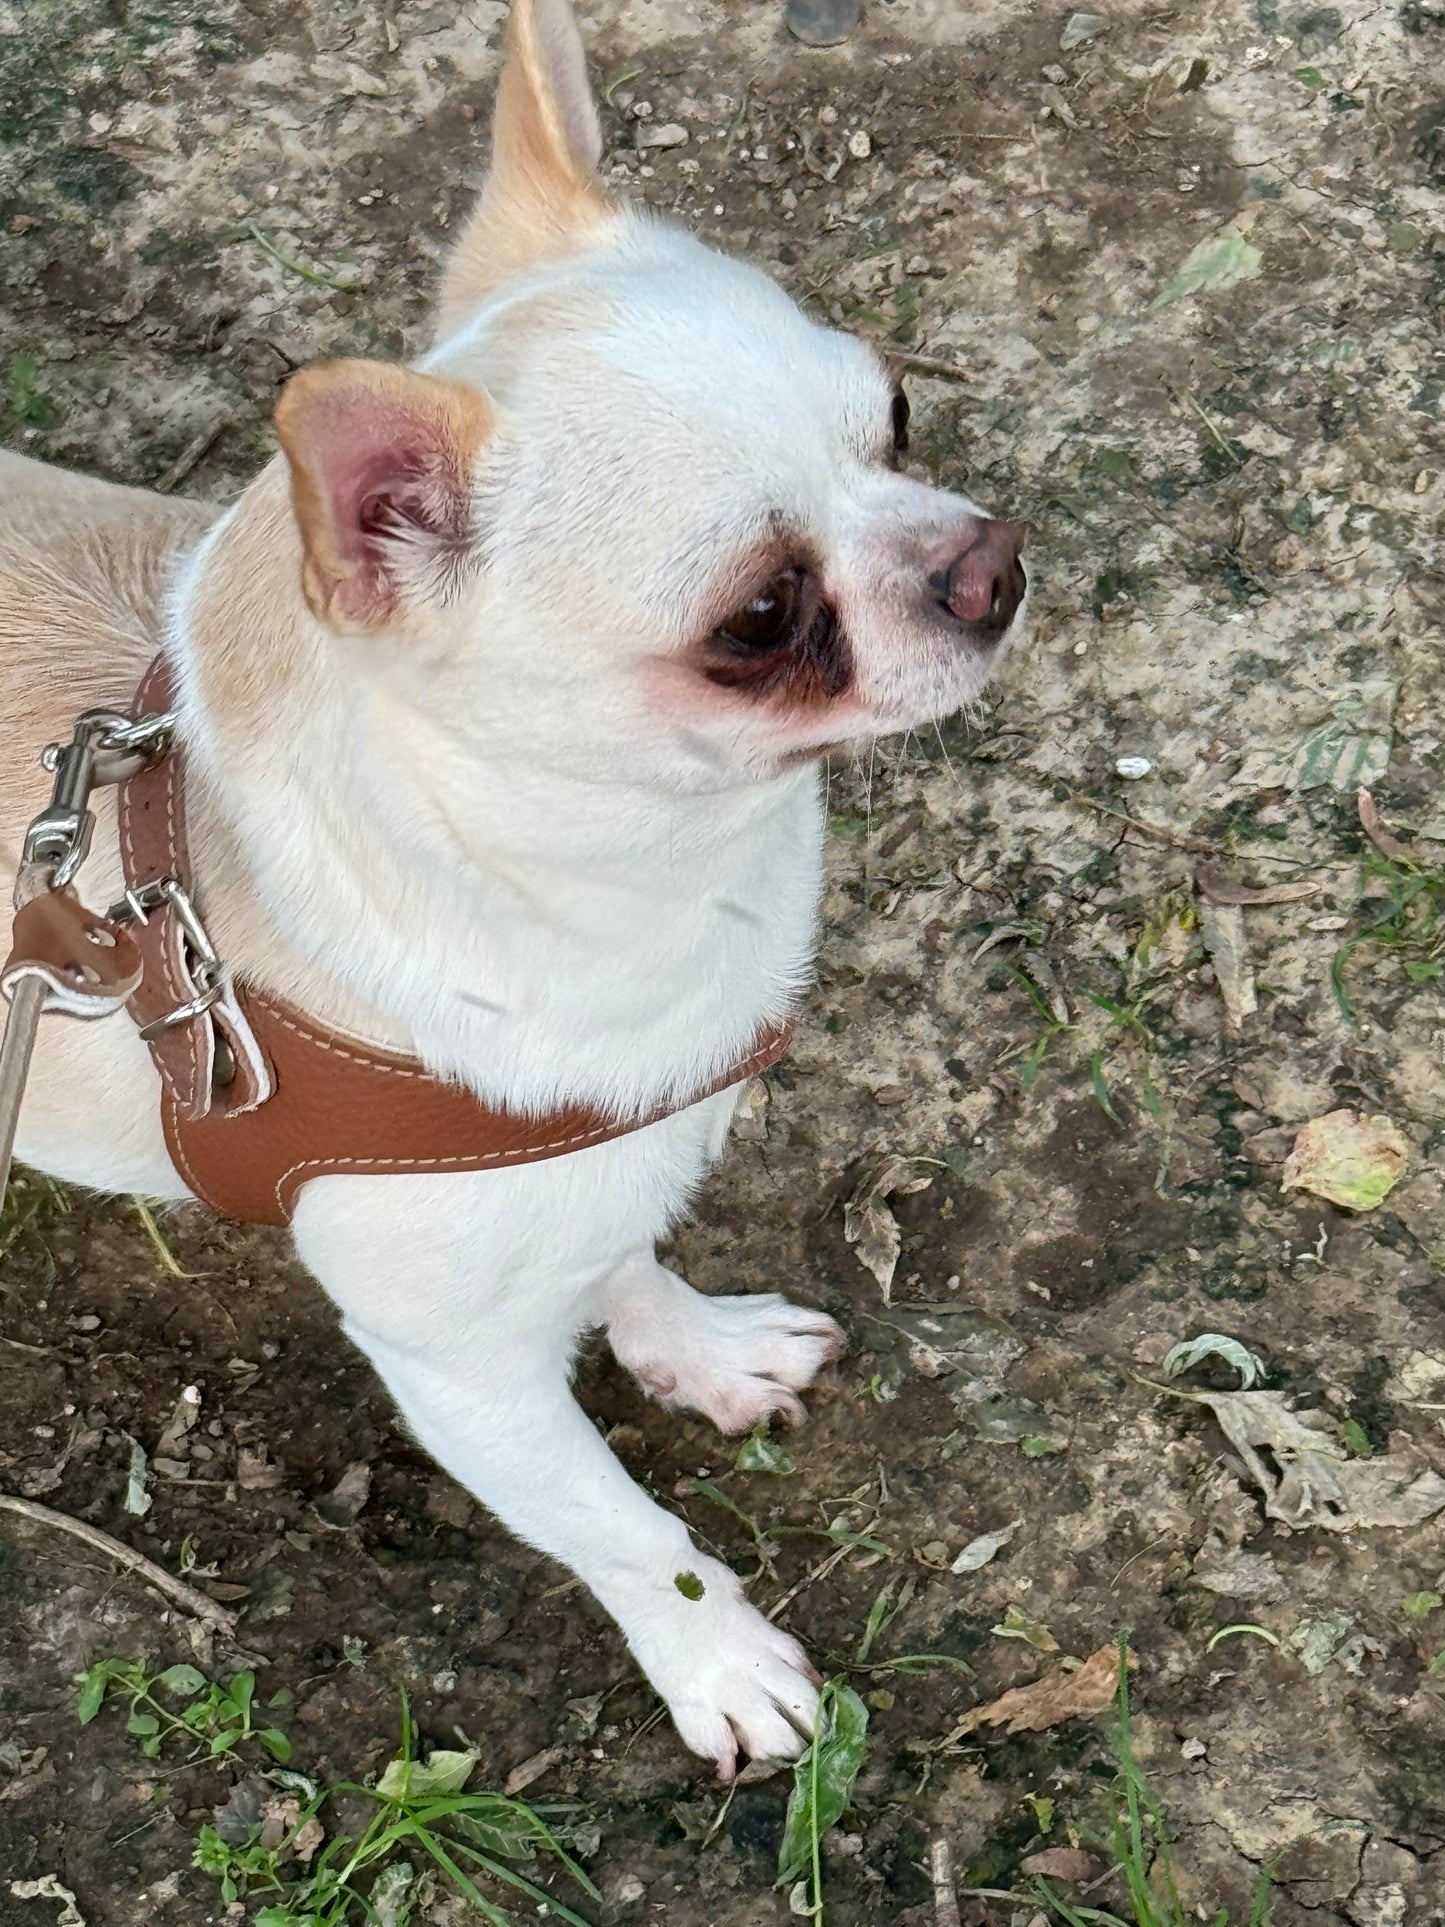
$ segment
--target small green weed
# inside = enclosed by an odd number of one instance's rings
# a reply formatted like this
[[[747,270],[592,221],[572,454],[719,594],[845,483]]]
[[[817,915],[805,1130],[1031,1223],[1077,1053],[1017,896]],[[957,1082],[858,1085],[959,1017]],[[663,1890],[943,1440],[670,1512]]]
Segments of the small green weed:
[[[68,1189],[58,1181],[44,1174],[23,1169],[12,1176],[0,1207],[0,1258],[6,1255],[23,1239],[34,1234],[43,1244],[43,1233],[55,1222],[72,1210]]]
[[[1445,976],[1445,873],[1428,870],[1403,855],[1392,859],[1370,854],[1363,862],[1364,882],[1381,885],[1385,897],[1369,896],[1362,907],[1373,913],[1364,928],[1349,936],[1336,952],[1331,969],[1331,984],[1341,1013],[1351,1024],[1358,1022],[1358,1011],[1346,981],[1346,968],[1354,954],[1367,944],[1388,950],[1397,957],[1407,982],[1416,985],[1434,982]]]
[[[10,362],[3,393],[5,410],[15,424],[43,431],[55,425],[59,418],[59,409],[48,393],[38,386],[39,364],[33,356],[18,356]]]
[[[821,1841],[845,1814],[866,1752],[867,1708],[856,1692],[836,1678],[823,1685],[814,1740],[794,1769],[794,1785],[789,1799],[778,1865],[778,1885],[795,1889],[789,1898],[792,1913],[808,1916],[820,1927],[825,1919],[821,1863]]]
[[[267,1772],[299,1797],[282,1838],[266,1845],[259,1821],[238,1843],[210,1824],[200,1828],[192,1865],[216,1881],[225,1907],[241,1911],[249,1901],[264,1901],[252,1917],[253,1927],[350,1927],[384,1918],[399,1922],[410,1918],[410,1901],[419,1879],[415,1857],[495,1927],[509,1927],[509,1918],[475,1883],[480,1876],[518,1891],[538,1913],[580,1927],[589,1923],[517,1869],[546,1855],[560,1864],[593,1900],[601,1896],[539,1810],[501,1795],[464,1790],[479,1757],[474,1751],[436,1751],[423,1763],[408,1700],[402,1692],[400,1749],[373,1787],[344,1782],[328,1789],[292,1772]],[[101,1662],[80,1678],[79,1718],[84,1725],[96,1717],[111,1694],[129,1704],[126,1728],[150,1759],[174,1733],[197,1742],[214,1757],[255,1741],[276,1762],[289,1760],[291,1749],[284,1732],[253,1724],[255,1677],[244,1671],[223,1684],[208,1682],[195,1668],[180,1664],[152,1677],[140,1664],[114,1659]],[[374,1811],[360,1833],[324,1833],[318,1816],[339,1794],[370,1802]],[[180,1703],[178,1712],[157,1694]]]
[[[1147,929],[1131,962],[1128,1001],[1111,998],[1085,988],[1079,992],[1085,1001],[1112,1020],[1103,1042],[1086,1055],[1088,1083],[1095,1102],[1112,1123],[1124,1128],[1126,1121],[1117,1108],[1105,1072],[1106,1059],[1121,1045],[1133,1043],[1138,1062],[1133,1074],[1143,1106],[1155,1123],[1163,1121],[1163,1105],[1150,1069],[1156,1041],[1143,1016],[1152,985],[1133,982],[1142,972],[1141,957],[1147,962],[1152,932]],[[1004,964],[1005,972],[1023,989],[1042,1024],[1032,1044],[1017,1047],[999,1059],[1000,1066],[1021,1056],[1019,1083],[1024,1096],[1033,1089],[1044,1061],[1058,1038],[1082,1040],[1082,1026],[1059,1014],[1063,1004],[1051,1001],[1030,977],[1012,965]]]
[[[1130,1901],[1127,1919],[1109,1911],[1067,1901],[1042,1877],[1034,1878],[1035,1893],[1067,1927],[1197,1927],[1196,1914],[1187,1910],[1178,1892],[1171,1849],[1162,1811],[1138,1764],[1133,1743],[1126,1637],[1121,1636],[1115,1723],[1109,1733],[1117,1771],[1113,1789],[1119,1802],[1112,1825],[1112,1848],[1117,1867],[1124,1877]],[[1272,1869],[1266,1868],[1260,1877],[1244,1927],[1268,1927]],[[1228,1909],[1220,1909],[1210,1917],[1211,1927],[1231,1927]]]
[[[196,1668],[181,1663],[152,1676],[142,1664],[111,1658],[100,1662],[81,1677],[78,1716],[83,1725],[95,1719],[111,1694],[128,1702],[127,1732],[141,1741],[141,1749],[147,1758],[157,1758],[165,1739],[178,1734],[203,1744],[212,1756],[225,1754],[254,1738],[275,1761],[286,1762],[291,1754],[290,1740],[277,1728],[253,1724],[255,1674],[249,1671],[238,1672],[224,1685],[208,1682]],[[158,1691],[179,1703],[178,1711],[156,1695]]]

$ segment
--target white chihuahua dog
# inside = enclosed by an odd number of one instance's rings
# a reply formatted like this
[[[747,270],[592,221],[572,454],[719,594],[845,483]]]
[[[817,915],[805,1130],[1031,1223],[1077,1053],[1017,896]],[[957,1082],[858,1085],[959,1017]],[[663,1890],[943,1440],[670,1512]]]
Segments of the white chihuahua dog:
[[[842,1341],[829,1318],[772,1296],[701,1297],[653,1256],[724,1142],[736,1089],[705,1093],[795,1004],[811,970],[822,873],[821,753],[942,717],[976,697],[1023,619],[1020,531],[899,471],[907,408],[873,349],[810,323],[767,278],[607,195],[596,176],[602,138],[567,0],[515,0],[488,181],[445,272],[436,344],[414,369],[340,361],[295,376],[276,411],[283,452],[225,514],[0,458],[0,702],[8,747],[0,805],[13,848],[36,801],[25,753],[91,703],[124,704],[158,645],[169,659],[188,766],[191,860],[212,935],[235,976],[349,1034],[407,1051],[500,1110],[535,1114],[569,1103],[656,1121],[572,1154],[485,1172],[313,1178],[295,1204],[295,1243],[429,1452],[517,1534],[571,1568],[612,1614],[688,1745],[730,1775],[741,1755],[795,1758],[813,1725],[817,1678],[798,1644],[750,1605],[738,1581],[628,1478],[571,1395],[568,1372],[580,1332],[601,1325],[617,1357],[652,1395],[734,1432],[801,1411],[798,1395]],[[43,1025],[17,1147],[27,1162],[84,1185],[181,1201],[190,1195],[163,1138],[151,1052],[127,1021]],[[101,803],[86,897],[122,889],[113,809]]]

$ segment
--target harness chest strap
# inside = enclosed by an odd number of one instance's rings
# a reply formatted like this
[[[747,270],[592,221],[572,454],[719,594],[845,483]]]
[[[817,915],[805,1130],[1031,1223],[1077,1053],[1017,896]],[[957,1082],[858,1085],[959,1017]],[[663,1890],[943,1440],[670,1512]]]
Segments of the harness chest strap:
[[[145,973],[128,1006],[145,1034],[161,1075],[164,1132],[170,1154],[189,1187],[222,1216],[275,1226],[289,1222],[300,1188],[311,1178],[330,1173],[386,1174],[483,1171],[555,1157],[627,1134],[684,1105],[623,1121],[584,1106],[570,1106],[537,1118],[492,1110],[466,1088],[437,1079],[419,1061],[314,1022],[288,1005],[231,983],[215,963],[190,905],[190,869],[185,830],[183,753],[174,741],[167,752],[121,786],[118,799],[122,861]],[[791,1025],[767,1027],[749,1053],[687,1104],[722,1090],[778,1061],[790,1041]],[[172,688],[168,664],[158,656],[136,692],[136,717],[170,709]]]

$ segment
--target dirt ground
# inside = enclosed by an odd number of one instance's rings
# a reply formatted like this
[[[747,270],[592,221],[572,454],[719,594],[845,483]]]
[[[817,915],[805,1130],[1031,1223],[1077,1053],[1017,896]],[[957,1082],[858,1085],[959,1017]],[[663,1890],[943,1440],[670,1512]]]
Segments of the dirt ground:
[[[981,716],[832,771],[833,871],[818,979],[796,1047],[749,1110],[676,1253],[698,1286],[790,1291],[833,1312],[852,1337],[781,1472],[744,1471],[706,1426],[657,1413],[610,1361],[588,1360],[579,1390],[629,1466],[754,1580],[753,1592],[870,1702],[870,1745],[854,1805],[824,1855],[829,1922],[947,1924],[926,1872],[933,1842],[949,1844],[966,1924],[1029,1922],[1039,1905],[1021,1860],[1108,1831],[1112,1766],[1101,1721],[948,1739],[965,1710],[1131,1631],[1140,1760],[1169,1819],[1186,1912],[1244,1920],[1259,1868],[1276,1865],[1275,1927],[1422,1927],[1445,1920],[1445,1657],[1445,1516],[1344,1530],[1273,1516],[1207,1408],[1159,1389],[1169,1346],[1208,1331],[1241,1340],[1346,1449],[1424,1482],[1445,1471],[1444,979],[1442,290],[1445,267],[1445,8],[1435,0],[1096,0],[1107,27],[1064,49],[1070,9],[1011,0],[875,0],[851,45],[814,53],[787,41],[772,0],[584,0],[613,178],[773,272],[814,311],[910,355],[916,461],[1029,526],[1037,624]],[[0,1283],[0,1487],[97,1526],[226,1597],[304,1772],[360,1780],[390,1757],[401,1683],[429,1740],[476,1742],[489,1785],[531,1761],[530,1800],[577,1800],[596,1921],[770,1927],[791,1917],[774,1880],[787,1777],[721,1792],[680,1747],[599,1611],[428,1465],[281,1240],[179,1212],[164,1224],[174,1276],[129,1202],[50,1204],[33,1186],[14,1197]],[[436,264],[479,170],[504,7],[381,0],[0,0],[0,426],[12,445],[126,481],[226,498],[266,454],[277,385],[311,358],[419,348]],[[57,1875],[90,1927],[188,1927],[224,1913],[190,1851],[237,1770],[141,1756],[113,1711],[80,1728],[73,1676],[108,1655],[225,1669],[231,1651],[75,1539],[0,1514],[0,1922],[49,1927],[61,1903],[12,1895],[11,1882]],[[1298,1127],[1338,1108],[1391,1119],[1409,1145],[1404,1176],[1382,1205],[1356,1214],[1280,1184]],[[144,1518],[124,1509],[133,1442],[159,1457]],[[1356,788],[1372,796],[1404,854],[1383,855],[1361,829]],[[358,1464],[371,1482],[354,1520],[324,1497]],[[989,1564],[951,1571],[965,1544],[1019,1522]],[[1313,887],[1241,909],[1210,898],[1283,882]],[[185,1386],[201,1393],[195,1429],[162,1441]],[[868,1264],[897,1223],[891,1305]],[[859,1658],[871,1607],[892,1616]],[[1184,1382],[1234,1384],[1217,1362]]]

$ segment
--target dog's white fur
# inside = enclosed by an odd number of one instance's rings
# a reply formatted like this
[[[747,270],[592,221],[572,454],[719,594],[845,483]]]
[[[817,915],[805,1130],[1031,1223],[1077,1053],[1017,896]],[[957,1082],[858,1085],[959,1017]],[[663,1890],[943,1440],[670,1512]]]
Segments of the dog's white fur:
[[[635,1110],[702,1088],[793,1002],[810,969],[822,870],[818,748],[952,712],[976,694],[999,651],[966,647],[914,606],[915,579],[977,509],[883,466],[892,387],[871,350],[811,325],[766,278],[647,218],[607,206],[589,175],[600,142],[566,0],[517,0],[492,181],[447,282],[443,337],[421,367],[485,401],[487,432],[468,470],[482,546],[461,567],[420,529],[400,529],[386,555],[398,598],[392,620],[326,623],[300,593],[314,538],[290,511],[283,460],[199,537],[179,529],[164,620],[190,762],[199,884],[224,955],[256,981],[353,1030],[403,1045],[501,1105],[542,1109],[568,1098]],[[487,1175],[318,1179],[300,1195],[295,1242],[430,1453],[514,1531],[571,1567],[613,1615],[689,1745],[731,1773],[739,1754],[792,1758],[813,1723],[815,1678],[799,1646],[747,1603],[737,1580],[629,1480],[569,1393],[569,1365],[580,1331],[602,1325],[619,1360],[654,1394],[734,1430],[800,1410],[798,1396],[839,1342],[831,1320],[773,1297],[701,1298],[652,1255],[725,1139],[732,1091],[581,1154]],[[854,650],[854,683],[839,699],[798,711],[713,690],[684,659],[709,599],[780,522],[806,532]],[[26,1161],[85,1184],[179,1200],[187,1195],[165,1152],[150,1056],[126,1022],[44,1027],[18,1147]],[[107,822],[83,886],[100,903],[119,881]],[[74,708],[116,693],[76,689]]]

